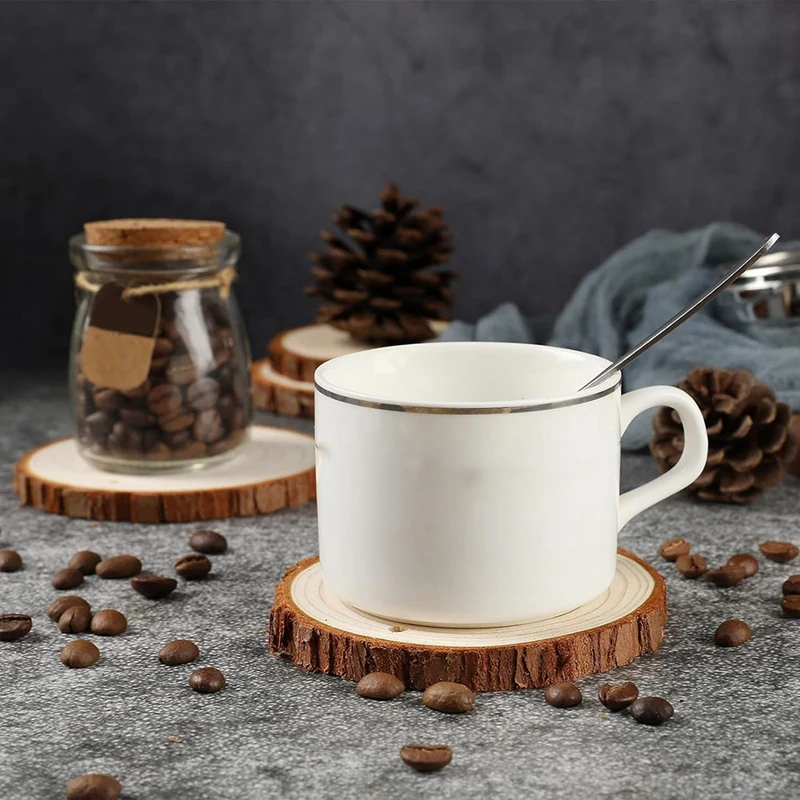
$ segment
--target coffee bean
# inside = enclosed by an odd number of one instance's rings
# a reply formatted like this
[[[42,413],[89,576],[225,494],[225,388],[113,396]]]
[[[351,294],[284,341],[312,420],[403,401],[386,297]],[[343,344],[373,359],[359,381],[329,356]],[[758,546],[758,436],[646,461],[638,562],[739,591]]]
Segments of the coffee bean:
[[[141,572],[142,565],[139,559],[131,555],[119,555],[105,559],[97,564],[96,569],[96,574],[103,579],[118,579],[129,578]]]
[[[202,411],[211,409],[216,405],[219,395],[219,385],[217,381],[209,377],[205,377],[191,384],[187,391],[187,398],[190,405],[197,411]]]
[[[782,591],[783,595],[800,595],[800,575],[791,575],[782,585]]]
[[[599,687],[598,696],[600,703],[612,712],[617,712],[631,705],[638,697],[639,693],[638,688],[634,682],[627,682],[620,684],[603,684]]]
[[[783,611],[786,616],[796,618],[800,618],[800,595],[793,594],[782,597],[781,606]]]
[[[720,624],[714,634],[714,641],[718,646],[729,647],[735,647],[745,643],[752,637],[752,630],[746,622],[738,619],[731,619]]]
[[[193,435],[199,441],[206,443],[212,443],[220,439],[224,434],[225,430],[219,413],[213,409],[199,412],[193,426]]]
[[[206,529],[193,532],[189,539],[189,546],[194,550],[200,553],[211,554],[220,554],[226,552],[228,544],[226,538],[221,534],[215,531]]]
[[[60,632],[65,633],[82,633],[89,630],[92,617],[90,609],[82,605],[73,605],[66,609],[58,620],[58,627]]]
[[[164,416],[158,417],[158,423],[161,429],[167,433],[176,433],[191,428],[195,420],[195,413],[188,411],[180,411]]]
[[[573,682],[561,682],[549,686],[545,689],[544,696],[546,702],[552,706],[559,708],[571,708],[582,704],[582,694],[579,688]]]
[[[189,680],[189,684],[192,689],[200,693],[215,693],[220,691],[226,686],[226,680],[224,675],[220,670],[210,667],[196,669],[190,676]]]
[[[74,595],[68,595],[56,598],[50,605],[47,610],[47,614],[50,619],[57,622],[66,610],[73,606],[79,605],[89,609],[89,603],[82,597]]]
[[[678,557],[675,563],[678,570],[684,577],[693,579],[705,574],[708,570],[706,559],[702,556],[698,554],[685,554]]]
[[[194,460],[203,456],[206,452],[206,446],[203,442],[195,441],[189,441],[175,448],[173,452],[174,459]]]
[[[96,613],[92,618],[90,628],[91,632],[98,635],[107,636],[114,636],[119,635],[125,632],[127,628],[127,621],[125,616],[119,611],[112,609],[104,609]]]
[[[145,398],[150,391],[151,385],[149,380],[146,380],[133,389],[122,391],[123,396],[128,399],[135,400],[139,400]]]
[[[22,568],[23,562],[21,557],[16,551],[8,549],[0,550],[0,572],[15,572]]]
[[[754,576],[759,570],[759,562],[752,554],[738,554],[731,557],[726,564],[729,566],[738,566],[744,568],[745,572],[745,578]]]
[[[668,561],[672,562],[676,561],[679,556],[690,554],[691,547],[690,543],[686,540],[682,538],[674,538],[663,543],[659,550],[661,556]]]
[[[84,575],[79,569],[68,567],[57,572],[51,579],[51,584],[55,589],[60,590],[72,589],[80,585],[84,580]]]
[[[658,697],[640,697],[630,707],[631,716],[639,723],[652,726],[658,726],[672,718],[674,711],[670,703],[665,699]]]
[[[800,552],[797,546],[789,542],[773,541],[766,541],[759,545],[759,549],[765,558],[780,563],[786,563],[795,559]]]
[[[95,439],[101,440],[106,438],[110,433],[114,423],[114,419],[109,413],[102,411],[97,411],[85,417],[84,424],[90,435]]]
[[[84,774],[71,779],[66,785],[66,800],[118,800],[123,787],[114,777],[104,774]]]
[[[172,356],[167,364],[166,374],[169,381],[182,386],[196,381],[199,376],[195,363],[191,356],[187,355]]]
[[[32,624],[32,620],[30,616],[22,614],[0,614],[0,641],[15,641],[25,636],[31,630]]]
[[[706,580],[722,588],[726,588],[734,586],[740,583],[745,578],[745,568],[741,566],[731,565],[725,565],[725,566],[706,572]]]
[[[157,599],[162,598],[171,593],[177,586],[177,581],[172,578],[149,574],[140,574],[133,577],[130,582],[133,589],[148,599]]]
[[[147,407],[151,412],[159,417],[168,417],[178,412],[182,404],[182,395],[180,390],[177,386],[170,384],[162,384],[153,388],[147,396]]]
[[[143,410],[134,408],[132,409],[124,409],[120,410],[120,419],[126,424],[136,428],[147,428],[155,424],[156,420],[155,416]]]
[[[163,664],[171,666],[180,665],[192,662],[199,657],[200,651],[196,644],[188,640],[179,639],[168,643],[158,652],[158,658]]]
[[[450,747],[445,745],[412,745],[401,747],[400,756],[404,763],[420,772],[431,772],[440,770],[451,763],[453,753]]]
[[[187,580],[196,580],[204,578],[210,571],[212,566],[210,560],[204,556],[199,554],[187,554],[176,561],[174,567],[177,574]]]
[[[70,668],[85,668],[94,664],[99,660],[100,654],[99,650],[92,642],[85,640],[77,640],[69,642],[62,650],[60,657],[61,663]]]
[[[423,693],[422,702],[426,707],[445,713],[465,713],[472,709],[475,699],[475,694],[465,685],[453,682],[442,681],[429,686]]]
[[[380,700],[386,700],[393,699],[402,694],[405,688],[403,682],[393,675],[383,672],[373,672],[365,675],[361,678],[356,687],[356,693],[360,696],[366,698]]]
[[[175,449],[179,448],[187,443],[191,441],[191,432],[189,429],[173,433],[164,433],[164,440],[171,448]]]
[[[154,348],[153,352],[154,356],[159,357],[167,356],[173,353],[174,347],[173,343],[169,338],[163,337],[157,337],[154,343]]]
[[[85,575],[89,575],[94,574],[97,566],[102,560],[101,555],[89,550],[83,550],[74,554],[70,559],[68,563],[68,567],[80,570]]]
[[[94,404],[102,411],[108,412],[115,411],[121,407],[123,400],[121,393],[110,389],[101,389],[99,388],[94,390],[92,396]]]
[[[112,428],[112,431],[108,439],[109,447],[116,449],[124,454],[127,451],[137,451],[141,450],[142,444],[142,432],[134,427],[122,422],[115,422]]]
[[[147,460],[156,461],[164,461],[169,460],[173,452],[165,442],[157,442],[145,450],[145,456]]]

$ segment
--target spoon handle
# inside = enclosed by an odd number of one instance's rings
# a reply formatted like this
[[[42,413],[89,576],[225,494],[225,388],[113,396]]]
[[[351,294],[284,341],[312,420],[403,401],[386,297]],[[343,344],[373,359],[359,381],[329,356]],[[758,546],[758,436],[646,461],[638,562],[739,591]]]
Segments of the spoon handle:
[[[724,278],[691,304],[679,312],[627,353],[615,361],[582,387],[580,391],[587,389],[599,383],[614,372],[623,368],[645,351],[677,327],[721,292],[771,248],[779,238],[778,233],[772,233],[756,251],[730,271]]]

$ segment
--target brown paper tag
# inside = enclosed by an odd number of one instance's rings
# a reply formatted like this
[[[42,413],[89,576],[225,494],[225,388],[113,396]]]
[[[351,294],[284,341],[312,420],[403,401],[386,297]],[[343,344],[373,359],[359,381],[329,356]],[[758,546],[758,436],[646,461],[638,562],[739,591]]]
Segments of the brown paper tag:
[[[126,391],[140,386],[148,377],[160,315],[160,301],[156,295],[144,295],[124,300],[122,296],[124,287],[116,283],[108,283],[101,287],[94,297],[81,349],[80,360],[81,369],[85,377],[95,385]]]

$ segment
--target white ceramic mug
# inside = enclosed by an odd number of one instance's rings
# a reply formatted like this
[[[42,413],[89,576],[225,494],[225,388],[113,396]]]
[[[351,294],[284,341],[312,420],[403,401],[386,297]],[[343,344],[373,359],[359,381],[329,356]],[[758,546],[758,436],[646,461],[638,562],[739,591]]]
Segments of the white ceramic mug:
[[[705,425],[696,403],[676,387],[656,386],[621,394],[619,372],[586,392],[576,390],[609,364],[605,359],[576,351],[524,344],[467,342],[408,345],[375,349],[335,358],[316,369],[315,421],[320,560],[325,581],[348,605],[391,620],[439,626],[492,626],[509,625],[565,613],[602,594],[611,584],[615,569],[618,530],[636,514],[689,485],[703,470],[708,452]],[[668,472],[638,488],[619,495],[620,436],[632,419],[645,409],[666,405],[675,409],[684,425],[686,445],[679,463]]]

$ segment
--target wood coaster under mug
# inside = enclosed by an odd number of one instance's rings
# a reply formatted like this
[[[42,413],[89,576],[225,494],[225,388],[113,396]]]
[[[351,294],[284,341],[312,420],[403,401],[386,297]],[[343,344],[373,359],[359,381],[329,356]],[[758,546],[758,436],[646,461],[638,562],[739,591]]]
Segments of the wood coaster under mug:
[[[440,680],[461,682],[475,691],[489,691],[537,688],[617,668],[659,648],[667,615],[665,580],[652,566],[628,552],[619,549],[615,575],[609,589],[599,597],[566,614],[549,619],[500,628],[439,628],[396,623],[359,611],[341,602],[324,582],[318,559],[307,559],[290,568],[276,588],[275,601],[270,616],[269,649],[308,671],[332,674],[356,682],[369,672],[380,671],[398,676],[408,688],[422,690]]]
[[[248,441],[228,460],[201,470],[156,474],[125,474],[106,472],[93,467],[80,457],[74,440],[69,438],[53,441],[28,452],[15,464],[14,489],[22,504],[65,516],[107,521],[127,521],[147,523],[182,522],[266,514],[287,507],[299,506],[315,497],[314,442],[311,436],[272,427],[255,425],[250,428]]]

